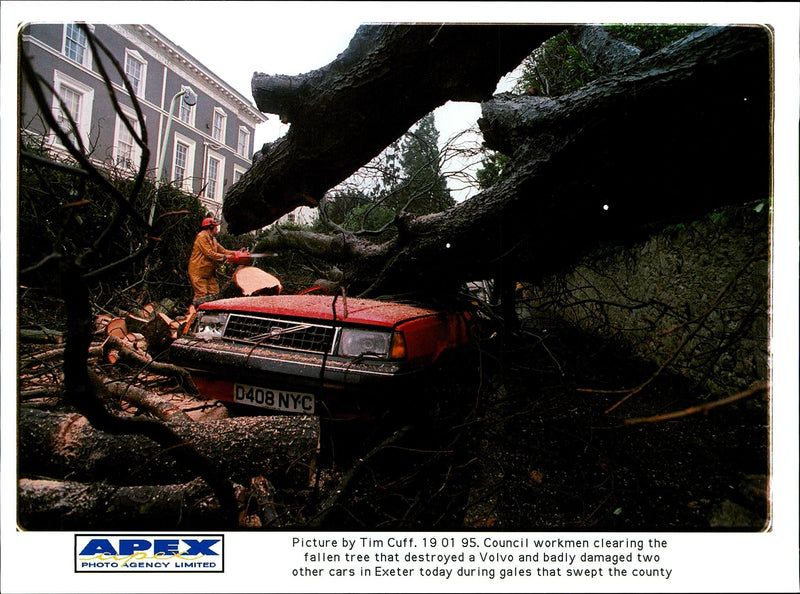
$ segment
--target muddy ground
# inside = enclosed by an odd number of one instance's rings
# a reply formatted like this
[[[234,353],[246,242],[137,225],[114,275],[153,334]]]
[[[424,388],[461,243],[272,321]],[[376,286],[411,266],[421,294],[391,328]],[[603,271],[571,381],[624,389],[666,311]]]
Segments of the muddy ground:
[[[510,351],[502,388],[496,391],[487,409],[488,424],[479,445],[481,473],[487,482],[488,508],[496,510],[496,526],[508,530],[702,530],[732,528],[760,530],[767,522],[768,420],[766,397],[759,396],[678,420],[623,426],[624,419],[657,415],[702,404],[709,399],[678,378],[665,375],[609,413],[605,412],[625,395],[584,392],[576,388],[613,389],[634,387],[655,373],[655,366],[637,362],[588,337],[562,329],[549,335],[545,344],[526,344]],[[477,517],[472,523],[479,525],[486,518]]]
[[[760,530],[768,526],[767,488],[769,469],[767,396],[761,394],[702,413],[671,421],[623,426],[624,419],[661,414],[707,403],[711,398],[681,379],[664,374],[609,413],[605,412],[625,395],[588,393],[581,388],[610,390],[635,387],[655,373],[655,366],[628,358],[624,352],[565,328],[551,328],[548,333],[484,350],[482,384],[476,415],[460,428],[429,425],[417,430],[366,462],[346,507],[331,515],[326,527],[340,529],[411,529],[535,531],[663,531]]]

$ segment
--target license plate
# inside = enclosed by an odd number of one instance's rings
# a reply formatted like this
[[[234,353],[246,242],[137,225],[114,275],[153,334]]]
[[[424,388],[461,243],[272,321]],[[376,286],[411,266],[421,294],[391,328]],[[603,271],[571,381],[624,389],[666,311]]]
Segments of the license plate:
[[[295,413],[314,414],[315,408],[315,396],[309,393],[279,390],[242,384],[234,384],[234,402],[275,410]]]

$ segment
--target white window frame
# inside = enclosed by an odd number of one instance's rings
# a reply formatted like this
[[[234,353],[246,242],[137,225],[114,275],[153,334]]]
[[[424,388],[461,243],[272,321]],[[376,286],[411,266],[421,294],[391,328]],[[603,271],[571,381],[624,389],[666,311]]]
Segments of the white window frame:
[[[119,143],[123,136],[130,133],[122,120],[121,116],[117,113],[116,117],[113,150],[113,161],[116,166],[124,169],[137,170],[141,160],[141,147],[131,135],[131,154],[129,158],[131,164],[119,163],[121,156],[119,148]],[[141,127],[137,117],[135,111],[126,107],[122,107],[123,112],[138,134],[141,134]]]
[[[74,26],[83,33],[83,30],[77,27],[78,23],[65,23],[62,32],[62,54],[71,61],[87,68],[91,68],[92,62],[92,53],[87,40],[83,52],[83,59],[80,61],[69,56],[67,49],[67,40],[68,42],[67,31],[68,27]],[[91,25],[88,25],[89,30],[93,32],[95,28]]]
[[[195,127],[196,113],[196,105],[188,106],[183,100],[179,100],[179,104],[177,118],[178,120],[191,127]],[[184,119],[180,116],[184,113],[184,108],[189,115],[188,119]],[[181,90],[186,90],[190,88],[185,85],[181,85]]]
[[[227,122],[227,115],[223,109],[219,107],[215,107],[212,116],[211,135],[214,140],[225,145]],[[219,136],[217,134],[217,118],[219,117],[221,121],[221,126]]]
[[[144,58],[139,52],[133,49],[126,49],[125,52],[124,71],[132,87],[136,96],[144,98],[145,94],[148,62]],[[138,85],[134,85],[129,75],[128,68],[129,59],[141,64],[141,75]]]
[[[173,142],[171,180],[178,183],[177,187],[186,192],[192,192],[193,188],[194,168],[195,164],[196,142],[185,136],[176,132],[174,136]],[[185,169],[185,173],[182,179],[179,179],[176,166],[177,148],[179,143],[187,147],[187,160]]]
[[[223,189],[225,177],[225,158],[222,154],[209,150],[206,158],[205,169],[205,177],[204,181],[205,187],[204,195],[208,199],[221,204],[223,193]],[[218,175],[212,188],[210,184],[211,163],[212,159],[219,163],[218,170]]]
[[[233,178],[232,183],[235,183],[245,174],[246,170],[245,168],[234,164],[233,167]]]
[[[237,139],[237,153],[245,158],[249,158],[250,146],[250,140],[251,136],[250,131],[246,126],[240,126]]]
[[[54,70],[53,81],[53,87],[56,92],[52,99],[52,112],[57,118],[61,111],[58,94],[63,85],[81,96],[80,113],[72,115],[78,126],[78,131],[85,147],[89,148],[89,134],[91,126],[91,120],[94,96],[94,89],[57,70]],[[58,137],[54,132],[50,132],[56,145],[63,146]]]

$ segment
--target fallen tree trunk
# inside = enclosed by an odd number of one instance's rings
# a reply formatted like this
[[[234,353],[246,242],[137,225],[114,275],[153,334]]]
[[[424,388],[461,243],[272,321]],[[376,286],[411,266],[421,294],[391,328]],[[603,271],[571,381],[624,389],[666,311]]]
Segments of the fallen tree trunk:
[[[29,530],[171,530],[183,528],[222,529],[227,528],[212,490],[201,480],[197,479],[187,483],[149,486],[116,486],[103,483],[87,484],[69,481],[20,479],[18,493],[18,521],[23,528]]]
[[[231,233],[241,233],[263,227],[298,206],[318,204],[325,192],[345,179],[399,137],[424,116],[448,101],[481,101],[490,97],[501,77],[516,67],[531,50],[563,28],[559,26],[525,25],[366,25],[359,27],[347,49],[327,66],[300,76],[271,76],[256,72],[252,80],[252,91],[257,106],[261,111],[278,114],[292,125],[287,135],[256,152],[251,169],[227,191],[222,213]]]
[[[332,262],[345,269],[349,292],[369,296],[403,294],[411,277],[421,294],[452,290],[466,280],[505,277],[533,282],[557,271],[606,242],[618,245],[634,242],[675,220],[684,220],[727,206],[768,199],[770,176],[770,34],[760,27],[710,27],[647,57],[629,64],[623,72],[602,78],[570,94],[558,98],[502,95],[482,104],[483,117],[479,121],[487,146],[513,157],[502,178],[490,188],[445,211],[425,216],[408,215],[397,220],[398,236],[378,246],[353,236],[267,235],[259,242],[258,249],[279,250],[289,247],[305,248],[317,255],[329,254]]]
[[[230,528],[212,490],[199,478],[183,484],[116,486],[103,483],[84,483],[65,481],[21,479],[18,485],[18,519],[21,526],[28,530],[159,530],[214,530]],[[234,485],[239,506],[238,523],[240,528],[279,527],[279,519],[274,508],[272,485],[262,477],[254,477],[247,487],[238,484]]]
[[[114,435],[100,431],[91,426],[86,418],[78,414],[55,414],[37,410],[21,409],[19,415],[19,472],[25,476],[64,478],[80,481],[104,481],[116,485],[168,484],[187,481],[196,478],[191,471],[177,463],[171,454],[146,437],[136,434]],[[265,476],[276,485],[307,486],[311,467],[315,458],[319,434],[318,417],[292,416],[241,417],[211,421],[168,425],[179,438],[193,445],[196,450],[231,481],[244,482],[257,475]]]

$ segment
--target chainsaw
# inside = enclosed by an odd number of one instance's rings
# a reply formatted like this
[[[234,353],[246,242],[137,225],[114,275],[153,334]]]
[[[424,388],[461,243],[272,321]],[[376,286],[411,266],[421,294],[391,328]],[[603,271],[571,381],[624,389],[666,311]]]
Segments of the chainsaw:
[[[233,255],[227,256],[226,261],[238,265],[249,265],[253,259],[258,259],[278,256],[278,253],[251,253],[245,250],[236,250]]]

